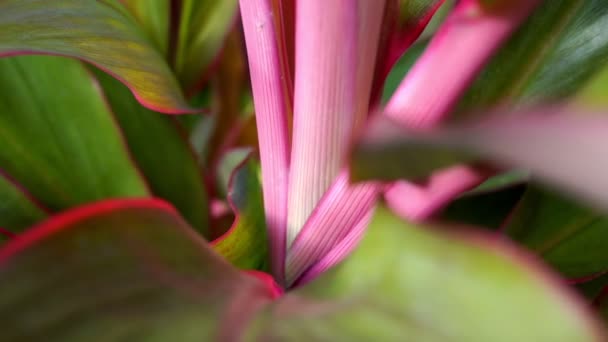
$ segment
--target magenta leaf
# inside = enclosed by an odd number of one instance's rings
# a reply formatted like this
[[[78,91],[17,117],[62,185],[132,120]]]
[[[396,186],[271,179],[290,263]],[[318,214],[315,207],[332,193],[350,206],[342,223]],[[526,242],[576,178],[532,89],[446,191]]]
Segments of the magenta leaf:
[[[546,108],[500,118],[496,117],[485,121],[425,132],[412,132],[385,120],[378,120],[365,139],[357,145],[353,158],[352,173],[356,179],[382,178],[386,179],[409,178],[419,179],[438,168],[458,162],[488,160],[506,166],[513,166],[530,170],[532,176],[545,183],[554,185],[604,210],[608,210],[608,178],[605,177],[608,165],[603,157],[608,129],[608,121],[605,117],[578,112],[574,116],[556,108]]]

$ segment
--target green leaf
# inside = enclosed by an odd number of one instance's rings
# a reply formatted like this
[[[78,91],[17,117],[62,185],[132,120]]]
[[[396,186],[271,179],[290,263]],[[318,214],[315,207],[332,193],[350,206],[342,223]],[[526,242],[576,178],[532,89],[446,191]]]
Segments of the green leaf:
[[[603,0],[574,1],[570,0],[543,1],[539,7],[497,53],[480,74],[461,100],[456,111],[459,117],[473,114],[470,109],[492,107],[506,102],[527,103],[549,102],[563,99],[576,91],[608,61],[608,8]]]
[[[527,182],[529,178],[529,173],[523,170],[512,170],[503,172],[491,177],[481,184],[474,189],[467,193],[476,194],[495,191],[501,189],[510,187]]]
[[[247,336],[261,340],[352,341],[525,341],[546,342],[600,341],[594,321],[559,281],[528,261],[516,251],[479,236],[447,234],[407,224],[388,213],[387,209],[380,209],[357,250],[347,260],[315,281],[286,295],[256,320]]]
[[[180,20],[178,49],[176,54],[175,69],[179,80],[186,89],[202,79],[206,70],[217,56],[223,44],[224,39],[234,24],[238,1],[234,0],[183,0],[182,9]]]
[[[0,147],[0,167],[31,192],[34,197],[51,210],[59,210],[79,204],[110,197],[141,197],[149,194],[145,183],[131,160],[120,131],[102,98],[99,88],[81,63],[64,58],[47,56],[22,56],[0,59]]]
[[[169,0],[124,0],[121,2],[126,6],[136,19],[140,25],[154,43],[161,53],[166,57],[168,52],[169,30],[169,17],[170,11]]]
[[[568,278],[580,278],[603,272],[608,271],[608,251],[606,247],[608,243],[608,217],[552,192],[531,186],[527,191],[505,230],[516,241],[531,250],[537,253],[549,264]]]
[[[268,251],[264,210],[260,177],[259,163],[250,156],[232,174],[229,187],[228,200],[235,214],[235,221],[226,233],[212,242],[214,249],[237,267],[244,269],[265,269],[268,265]]]
[[[45,218],[47,215],[45,208],[41,207],[38,203],[13,181],[5,176],[0,171],[0,227],[15,233],[19,232]]]
[[[174,118],[152,111],[141,106],[122,84],[103,72],[96,70],[95,75],[100,82],[120,126],[125,135],[127,142],[135,160],[146,178],[153,194],[167,200],[173,204],[188,221],[191,225],[204,234],[208,234],[208,211],[207,194],[198,160],[194,153],[184,132],[181,132]]]
[[[184,99],[178,84],[161,54],[150,41],[127,10],[116,0],[56,0],[52,1],[40,0],[0,0],[0,55],[29,54],[54,54],[81,59],[102,68],[129,86],[141,103],[148,107],[162,112],[177,113],[192,111]]]
[[[194,231],[166,204],[151,200],[116,200],[98,203],[61,214],[13,241],[0,250],[0,318],[3,322],[2,337],[3,341],[47,341],[51,342],[90,341],[188,341],[237,340],[242,329],[242,325],[256,309],[271,298],[272,293],[265,285],[253,278],[240,273],[218,257]]]
[[[595,74],[595,75],[576,95],[572,100],[573,103],[580,106],[582,105],[592,107],[606,107],[608,104],[608,98],[605,96],[608,92],[608,64],[605,62],[603,69]]]

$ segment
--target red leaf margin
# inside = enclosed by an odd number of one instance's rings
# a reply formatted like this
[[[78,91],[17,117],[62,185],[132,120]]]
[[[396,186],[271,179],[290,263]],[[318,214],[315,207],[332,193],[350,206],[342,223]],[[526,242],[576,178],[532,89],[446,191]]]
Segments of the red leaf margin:
[[[0,249],[0,264],[6,263],[13,255],[23,251],[48,237],[65,229],[78,222],[100,215],[117,210],[128,208],[145,208],[161,210],[165,211],[173,215],[179,215],[175,208],[168,203],[162,200],[154,198],[121,198],[119,199],[109,199],[91,203],[76,207],[53,216],[42,222],[29,228],[23,233],[16,236]]]

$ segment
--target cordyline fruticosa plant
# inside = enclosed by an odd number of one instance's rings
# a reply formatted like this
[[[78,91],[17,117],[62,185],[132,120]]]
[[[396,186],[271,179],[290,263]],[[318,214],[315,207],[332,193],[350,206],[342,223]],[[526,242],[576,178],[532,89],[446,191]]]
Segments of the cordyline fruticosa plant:
[[[608,88],[608,4],[603,0],[139,0],[0,0],[0,113],[0,225],[4,237],[0,251],[0,341],[195,341],[268,340],[393,341],[602,341],[605,337],[602,321],[608,314],[608,119],[605,115]]]

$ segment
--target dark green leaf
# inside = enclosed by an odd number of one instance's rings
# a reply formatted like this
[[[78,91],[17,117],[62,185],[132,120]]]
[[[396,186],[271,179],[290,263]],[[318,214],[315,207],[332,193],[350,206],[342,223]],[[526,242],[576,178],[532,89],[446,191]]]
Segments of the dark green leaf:
[[[248,335],[259,340],[354,341],[528,341],[543,342],[600,341],[594,321],[557,279],[534,266],[516,251],[478,236],[444,235],[426,228],[408,225],[381,208],[377,214],[361,244],[350,258],[312,283],[294,291],[275,304],[254,322],[253,329]]]
[[[47,214],[41,206],[13,181],[9,179],[0,173],[0,227],[15,233],[19,232],[45,218]]]
[[[525,184],[521,184],[494,191],[482,192],[470,192],[452,202],[435,217],[439,220],[456,224],[465,224],[484,228],[499,229],[503,224],[521,198],[526,188]]]
[[[140,102],[148,107],[164,112],[177,113],[191,110],[185,101],[177,83],[162,55],[153,45],[127,10],[116,0],[2,0],[0,4],[0,55],[25,54],[56,54],[81,59],[94,64],[115,76],[126,84],[135,94]]]
[[[183,216],[196,228],[204,234],[208,233],[208,211],[207,194],[198,161],[188,142],[185,132],[181,132],[174,118],[152,111],[141,106],[134,98],[127,88],[106,74],[97,70],[95,74],[100,82],[122,130],[135,160],[146,178],[154,195],[161,197],[173,203]]]
[[[540,255],[548,263],[568,278],[580,278],[603,272],[608,271],[608,217],[600,214],[573,201],[548,191],[533,187],[528,189],[505,230],[514,240]]]
[[[0,167],[13,177],[46,206],[53,210],[59,210],[79,204],[110,197],[145,196],[149,194],[144,181],[130,158],[119,129],[102,98],[99,88],[80,62],[63,58],[47,56],[22,56],[0,59],[0,147]]]
[[[459,116],[471,114],[470,109],[492,107],[505,102],[543,102],[560,100],[574,92],[608,61],[608,8],[604,0],[545,0],[534,13],[506,43],[484,69],[462,99],[457,110]]]
[[[589,300],[593,300],[597,298],[605,287],[608,286],[608,273],[600,275],[590,280],[575,284],[576,289],[582,294]]]
[[[66,213],[54,218],[7,245],[0,252],[0,319],[3,323],[1,335],[3,341],[45,341],[52,342],[89,341],[187,341],[236,340],[242,331],[243,325],[259,306],[271,298],[272,292],[258,281],[239,272],[217,256],[198,235],[166,205],[152,200],[120,200],[103,202]]]

